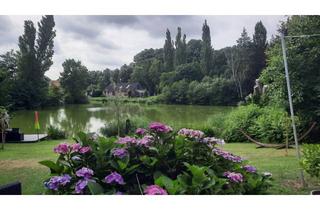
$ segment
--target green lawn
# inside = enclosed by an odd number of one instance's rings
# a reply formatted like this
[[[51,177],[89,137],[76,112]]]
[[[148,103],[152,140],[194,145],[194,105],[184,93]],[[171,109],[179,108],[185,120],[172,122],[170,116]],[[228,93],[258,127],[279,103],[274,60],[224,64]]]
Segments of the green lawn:
[[[49,170],[45,167],[41,166],[38,161],[46,159],[55,160],[56,156],[53,152],[53,147],[61,141],[51,140],[53,141],[44,141],[39,143],[25,144],[6,144],[4,152],[0,150],[0,185],[19,180],[22,184],[23,194],[40,194],[44,190],[42,182],[49,176]],[[306,179],[309,187],[305,188],[300,187],[298,174],[299,166],[295,157],[295,152],[293,149],[289,150],[288,156],[285,156],[285,150],[263,149],[256,149],[254,144],[238,143],[232,143],[224,146],[224,149],[239,155],[249,160],[250,164],[257,166],[260,171],[268,171],[272,173],[274,178],[274,185],[270,190],[269,194],[309,194],[310,190],[313,189],[320,188],[316,180],[312,179],[306,175]]]

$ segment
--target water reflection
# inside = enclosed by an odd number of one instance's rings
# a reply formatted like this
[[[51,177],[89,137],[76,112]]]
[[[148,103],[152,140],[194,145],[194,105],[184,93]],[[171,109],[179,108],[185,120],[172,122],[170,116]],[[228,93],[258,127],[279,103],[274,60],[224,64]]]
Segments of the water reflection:
[[[54,125],[64,129],[70,134],[80,131],[91,132],[96,132],[108,122],[116,118],[116,107],[113,105],[70,105],[65,107],[55,108],[48,108],[39,110],[39,119],[41,128],[41,132],[45,132],[47,125]],[[143,117],[151,121],[158,121],[162,122],[180,127],[188,127],[195,126],[197,127],[204,124],[208,118],[213,116],[218,113],[227,112],[232,109],[228,107],[198,106],[184,105],[150,105],[128,104],[123,104],[118,107],[120,111],[120,118],[125,119],[132,117]],[[12,114],[11,127],[20,127],[24,133],[35,133],[34,126],[34,111],[28,110],[24,110],[22,111],[18,111]]]

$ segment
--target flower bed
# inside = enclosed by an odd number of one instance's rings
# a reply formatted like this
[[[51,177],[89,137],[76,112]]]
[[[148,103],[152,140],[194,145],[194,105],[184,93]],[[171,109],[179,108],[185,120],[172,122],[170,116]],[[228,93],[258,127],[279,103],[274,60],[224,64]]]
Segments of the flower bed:
[[[135,136],[128,137],[112,138],[99,137],[91,140],[85,133],[80,133],[74,138],[75,144],[62,143],[53,149],[59,156],[56,162],[46,160],[39,163],[50,168],[52,177],[44,182],[48,194],[143,194],[150,195],[195,194],[264,194],[270,185],[271,173],[264,173],[260,174],[254,166],[248,165],[244,159],[218,147],[225,141],[211,137],[205,137],[204,132],[185,128],[177,132],[169,126],[155,121],[149,125],[148,129],[138,128]]]

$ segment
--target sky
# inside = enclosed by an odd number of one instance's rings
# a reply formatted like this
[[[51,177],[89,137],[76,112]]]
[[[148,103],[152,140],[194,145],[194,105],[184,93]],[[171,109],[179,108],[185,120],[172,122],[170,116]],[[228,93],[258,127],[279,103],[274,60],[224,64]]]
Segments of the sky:
[[[201,29],[205,19],[207,20],[211,32],[212,46],[215,49],[220,49],[224,47],[234,45],[239,38],[244,26],[247,30],[249,35],[252,36],[256,22],[261,20],[266,28],[268,39],[276,32],[280,20],[284,20],[286,16],[242,16],[151,16],[127,16],[123,15],[115,16],[87,16],[55,16],[55,22],[56,36],[54,40],[54,49],[53,64],[50,69],[46,74],[50,79],[57,79],[63,70],[62,65],[65,59],[72,58],[79,60],[90,70],[103,70],[107,68],[112,69],[118,68],[133,61],[133,56],[144,49],[164,47],[165,33],[167,28],[170,30],[172,39],[174,39],[178,26],[182,28],[182,33],[186,33],[187,41],[191,39],[201,39]],[[41,16],[0,16],[0,55],[11,49],[18,49],[18,38],[23,32],[23,28],[24,20],[31,20],[35,23],[41,19]]]

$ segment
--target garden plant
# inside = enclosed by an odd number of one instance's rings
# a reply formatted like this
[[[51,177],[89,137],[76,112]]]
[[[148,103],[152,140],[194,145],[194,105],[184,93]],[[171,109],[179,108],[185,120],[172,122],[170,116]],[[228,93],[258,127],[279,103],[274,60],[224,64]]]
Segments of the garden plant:
[[[175,132],[170,126],[157,122],[149,123],[148,129],[138,128],[134,136],[104,138],[106,137],[90,138],[84,133],[80,133],[74,138],[75,144],[61,143],[53,149],[59,156],[56,162],[46,160],[39,163],[50,168],[51,177],[43,182],[48,194],[142,194],[151,195],[204,194],[265,194],[271,183],[271,174],[267,172],[261,173],[253,166],[247,164],[246,160],[222,149],[223,140],[212,137],[206,137],[202,131],[183,128]]]

